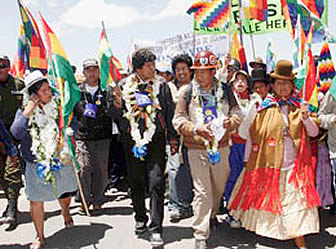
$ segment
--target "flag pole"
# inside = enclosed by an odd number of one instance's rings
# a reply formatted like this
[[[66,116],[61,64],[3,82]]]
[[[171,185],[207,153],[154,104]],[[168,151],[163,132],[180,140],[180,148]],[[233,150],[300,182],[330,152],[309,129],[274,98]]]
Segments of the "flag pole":
[[[194,58],[196,55],[196,36],[195,27],[196,23],[195,20],[195,16],[193,19],[193,46]]]
[[[232,41],[231,37],[232,25],[232,0],[229,0],[230,11],[229,16],[229,20],[228,35],[228,40],[229,38],[228,45],[228,53],[231,53]]]
[[[244,47],[243,40],[243,35],[242,24],[242,20],[241,13],[242,15],[241,6],[241,0],[238,0],[239,17],[239,28],[240,38],[240,42],[242,46],[243,47]]]
[[[80,181],[79,174],[78,174],[76,165],[73,156],[72,159],[72,164],[74,169],[77,182],[78,186],[78,190],[80,194],[82,204],[83,204],[85,212],[87,216],[91,216],[89,210],[87,203],[85,199],[84,192],[83,194],[83,189]]]

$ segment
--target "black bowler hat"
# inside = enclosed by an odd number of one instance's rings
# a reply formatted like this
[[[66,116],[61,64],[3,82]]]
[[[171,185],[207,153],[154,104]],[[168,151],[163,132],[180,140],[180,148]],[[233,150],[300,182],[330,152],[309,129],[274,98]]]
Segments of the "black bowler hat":
[[[260,81],[261,81],[265,83],[266,84],[270,83],[269,82],[269,77],[266,71],[267,70],[265,70],[261,68],[257,68],[253,70],[252,69],[251,76],[251,80],[252,86],[255,82]]]

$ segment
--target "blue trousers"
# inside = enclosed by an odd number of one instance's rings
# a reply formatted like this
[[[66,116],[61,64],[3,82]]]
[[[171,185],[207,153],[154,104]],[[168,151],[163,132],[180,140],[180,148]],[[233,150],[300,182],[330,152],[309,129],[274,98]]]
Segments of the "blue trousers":
[[[244,162],[245,144],[234,144],[231,146],[229,158],[230,170],[230,175],[228,180],[226,186],[224,194],[225,200],[228,201],[230,197],[237,180],[244,166]]]
[[[193,197],[193,187],[192,180],[188,158],[187,148],[184,145],[182,148],[182,155],[178,154],[178,153],[172,156],[170,153],[170,148],[171,147],[167,146],[167,153],[168,157],[167,166],[168,171],[169,191],[169,202],[168,207],[170,211],[175,211],[182,212],[191,210],[191,204]],[[180,156],[182,156],[182,161],[180,160]]]

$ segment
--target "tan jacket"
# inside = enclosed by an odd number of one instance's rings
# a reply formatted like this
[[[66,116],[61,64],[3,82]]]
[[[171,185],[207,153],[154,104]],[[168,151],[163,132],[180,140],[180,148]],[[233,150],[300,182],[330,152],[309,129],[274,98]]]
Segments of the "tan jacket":
[[[179,93],[178,101],[176,106],[175,113],[173,120],[173,125],[176,130],[179,134],[183,136],[183,140],[185,145],[190,149],[207,149],[203,141],[202,137],[194,134],[194,130],[196,123],[195,111],[196,105],[195,99],[191,98],[189,105],[187,105],[187,97],[188,91],[190,94],[190,87],[191,86],[187,85],[180,88]],[[238,128],[239,124],[231,118],[233,114],[241,117],[241,113],[238,105],[231,108],[228,103],[227,99],[224,99],[225,103],[224,103],[222,112],[231,119],[232,123],[232,130]],[[219,147],[223,147],[228,145],[231,135],[230,131],[227,131],[219,143]]]
[[[250,171],[261,168],[271,168],[280,169],[283,163],[284,149],[284,135],[286,130],[287,130],[294,143],[297,153],[302,137],[302,130],[304,126],[301,117],[300,109],[293,106],[288,106],[288,122],[289,126],[287,127],[284,121],[283,113],[280,107],[276,106],[272,106],[258,113],[251,126],[250,131],[252,149],[246,166],[248,171]],[[318,127],[319,125],[319,120],[315,117],[311,117]],[[310,146],[308,134],[306,137],[306,145]]]

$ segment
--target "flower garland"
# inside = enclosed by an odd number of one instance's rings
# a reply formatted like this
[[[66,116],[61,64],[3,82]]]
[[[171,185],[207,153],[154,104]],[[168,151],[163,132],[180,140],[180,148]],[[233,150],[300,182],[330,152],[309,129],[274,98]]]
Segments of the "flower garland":
[[[220,154],[218,150],[219,141],[221,140],[225,133],[225,130],[223,126],[224,121],[226,117],[223,113],[223,103],[222,99],[224,94],[223,88],[220,85],[220,81],[217,81],[215,94],[217,118],[211,121],[210,127],[214,135],[213,139],[211,143],[206,139],[202,137],[203,141],[207,148],[208,152],[208,162],[214,165],[220,162]],[[192,94],[193,99],[196,99],[196,108],[195,113],[196,123],[196,127],[199,127],[204,124],[205,115],[203,113],[203,107],[201,101],[200,87],[198,83],[194,80],[192,84],[193,89]]]
[[[151,141],[156,129],[155,121],[156,111],[161,109],[159,103],[158,96],[160,88],[160,83],[159,79],[155,78],[152,85],[148,84],[144,91],[148,96],[151,100],[151,104],[144,107],[138,106],[136,101],[135,94],[138,89],[139,84],[143,84],[136,74],[132,75],[134,76],[129,77],[124,86],[122,93],[123,98],[125,102],[126,110],[123,116],[128,119],[131,129],[130,133],[132,138],[135,142],[135,144],[132,150],[135,157],[142,159],[147,153],[147,144]],[[145,120],[146,129],[144,132],[143,136],[141,136],[139,125],[139,120],[140,118]]]
[[[42,106],[37,106],[34,111],[29,120],[30,132],[32,140],[32,144],[31,149],[32,153],[35,157],[36,167],[37,173],[40,178],[43,179],[46,184],[52,184],[56,190],[55,179],[53,172],[57,171],[61,169],[62,165],[56,156],[57,156],[59,141],[59,130],[58,126],[57,121],[59,117],[59,100],[54,96],[50,102]]]

